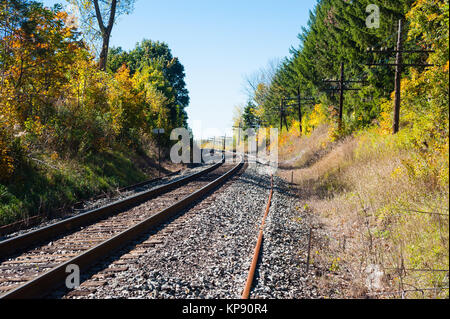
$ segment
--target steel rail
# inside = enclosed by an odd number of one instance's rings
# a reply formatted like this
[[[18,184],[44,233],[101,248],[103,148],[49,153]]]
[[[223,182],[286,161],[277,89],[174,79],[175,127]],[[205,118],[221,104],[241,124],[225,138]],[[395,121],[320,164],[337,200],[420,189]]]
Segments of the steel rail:
[[[260,227],[259,233],[253,256],[252,261],[244,290],[242,294],[242,299],[249,299],[252,286],[257,265],[262,244],[263,239],[263,235],[265,223],[267,217],[271,206],[271,202],[273,194],[273,174],[271,177],[271,188],[265,214],[263,218],[262,223]]]
[[[37,225],[43,218],[43,216],[37,215],[6,225],[0,227],[0,236],[8,235],[9,234],[26,228],[27,227],[31,227]],[[124,187],[117,190],[118,193],[129,191],[141,187],[160,181],[165,178],[173,176],[179,174],[182,170],[178,170],[164,176],[148,180],[129,186]],[[107,198],[109,194],[101,194],[103,195],[96,196],[88,200],[97,200]],[[84,202],[78,202],[72,205],[72,209],[79,210],[77,207],[80,207]]]
[[[173,172],[164,176],[148,180],[132,185],[121,188],[120,188],[115,192],[120,193],[121,193],[125,192],[151,184],[162,180],[165,178],[171,177],[180,173],[182,171],[180,170]],[[93,201],[107,198],[111,195],[109,194],[103,194],[96,196],[89,199],[87,199]],[[81,210],[77,207],[80,207],[85,202],[77,202],[71,207],[75,210]]]
[[[206,169],[173,182],[135,195],[125,199],[114,202],[110,204],[81,214],[62,221],[36,230],[10,239],[5,240],[0,242],[0,261],[15,253],[35,245],[39,243],[69,232],[78,228],[113,215],[156,197],[167,192],[184,185],[191,181],[212,171],[223,165],[226,158],[222,157],[222,162],[216,164]]]
[[[54,289],[63,285],[67,276],[66,269],[68,265],[76,265],[80,268],[80,272],[87,269],[113,252],[124,246],[131,241],[142,235],[152,228],[160,225],[170,218],[211,192],[234,174],[241,169],[244,164],[243,156],[240,163],[235,166],[229,171],[199,190],[187,196],[171,206],[148,218],[142,222],[128,229],[85,252],[57,266],[51,270],[7,293],[1,296],[0,299],[32,299],[41,298],[47,295]]]

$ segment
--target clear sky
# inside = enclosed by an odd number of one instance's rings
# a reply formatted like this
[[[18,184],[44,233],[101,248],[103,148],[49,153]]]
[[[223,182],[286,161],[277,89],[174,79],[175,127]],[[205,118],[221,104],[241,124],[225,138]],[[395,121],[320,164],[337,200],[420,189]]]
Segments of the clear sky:
[[[179,58],[185,69],[187,86],[191,101],[187,109],[190,127],[194,129],[194,136],[199,139],[200,130],[194,121],[200,121],[204,136],[206,128],[215,128],[222,134],[231,126],[234,106],[245,104],[247,97],[243,89],[244,77],[267,65],[270,60],[287,56],[291,46],[297,47],[299,43],[297,36],[302,26],[306,26],[310,11],[314,6],[317,0],[174,0],[168,1],[136,0],[135,9],[131,15],[121,17],[112,33],[111,46],[120,46],[127,50],[133,48],[135,44],[143,39],[159,40],[168,43],[173,55]],[[43,0],[46,5],[57,3],[65,4],[65,0]]]

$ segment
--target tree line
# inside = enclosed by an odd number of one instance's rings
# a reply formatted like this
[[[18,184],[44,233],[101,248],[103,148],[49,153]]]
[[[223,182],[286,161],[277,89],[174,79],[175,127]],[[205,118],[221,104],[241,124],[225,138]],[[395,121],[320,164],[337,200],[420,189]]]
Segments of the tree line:
[[[168,132],[177,127],[187,127],[187,114],[185,110],[189,103],[189,97],[184,80],[184,68],[179,59],[173,56],[167,44],[145,39],[129,52],[119,48],[109,48],[109,41],[117,15],[132,12],[133,1],[128,0],[94,1],[69,1],[77,11],[77,15],[63,11],[61,4],[49,9],[40,2],[29,0],[7,0],[0,3],[0,181],[7,182],[14,178],[14,172],[31,159],[44,155],[53,158],[82,158],[93,152],[102,152],[118,147],[143,148],[146,142],[153,139],[152,132],[153,128],[163,128]],[[170,143],[168,135],[161,139],[163,144]],[[91,22],[97,21],[97,26]]]
[[[301,45],[290,48],[290,55],[281,61],[276,68],[272,65],[248,78],[249,101],[242,111],[243,115],[238,121],[242,121],[245,127],[258,126],[286,127],[290,129],[301,124],[305,134],[322,122],[327,122],[332,126],[335,137],[345,136],[359,130],[371,127],[379,127],[388,133],[392,127],[394,78],[395,67],[390,66],[369,66],[372,61],[394,64],[395,55],[368,52],[367,48],[395,50],[397,42],[398,21],[403,20],[403,31],[404,49],[411,51],[428,50],[432,53],[412,53],[405,57],[404,64],[431,64],[431,67],[405,67],[401,83],[402,89],[401,128],[410,130],[412,138],[417,145],[448,144],[448,58],[449,54],[448,37],[449,24],[448,15],[449,1],[427,0],[407,0],[393,1],[363,0],[358,1],[320,0],[311,12],[307,26],[302,28],[298,36]],[[337,126],[339,95],[327,90],[334,87],[331,81],[339,79],[342,62],[345,67],[345,78],[363,82],[351,85],[359,90],[345,90],[344,97],[345,101],[342,128]],[[299,91],[302,96],[314,97],[314,103],[304,103],[302,123],[298,123],[298,111],[296,107],[282,109],[282,98],[297,97]],[[373,27],[367,24],[369,5],[376,5],[379,10],[379,25]],[[286,114],[286,122],[282,117]]]

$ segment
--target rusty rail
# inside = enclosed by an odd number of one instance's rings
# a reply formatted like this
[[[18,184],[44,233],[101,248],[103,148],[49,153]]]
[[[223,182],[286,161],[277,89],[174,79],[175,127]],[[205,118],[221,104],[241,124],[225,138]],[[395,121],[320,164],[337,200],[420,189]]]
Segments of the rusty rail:
[[[249,299],[252,286],[257,265],[262,244],[263,239],[263,235],[265,223],[267,217],[271,206],[271,202],[273,194],[273,174],[271,177],[271,188],[265,214],[262,221],[261,225],[259,229],[259,233],[253,256],[252,262],[250,268],[245,287],[242,295],[242,299]]]

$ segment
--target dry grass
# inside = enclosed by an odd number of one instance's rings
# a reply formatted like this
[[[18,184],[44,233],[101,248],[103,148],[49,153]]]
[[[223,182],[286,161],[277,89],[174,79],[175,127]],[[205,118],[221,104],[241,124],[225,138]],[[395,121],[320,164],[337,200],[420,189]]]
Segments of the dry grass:
[[[328,134],[326,129],[322,128],[309,137],[300,141],[294,149],[308,148],[303,153],[305,158],[295,159],[295,164],[288,167],[282,165],[278,174],[290,182],[293,173],[294,183],[298,185],[299,196],[305,208],[320,217],[324,225],[326,242],[316,258],[326,265],[336,275],[323,277],[322,284],[323,288],[335,291],[337,286],[341,297],[367,297],[379,293],[408,290],[403,297],[411,298],[448,298],[448,289],[432,291],[409,291],[417,288],[448,287],[448,272],[436,272],[430,270],[448,270],[448,186],[444,187],[437,185],[426,176],[411,177],[405,163],[415,160],[415,151],[411,149],[391,146],[390,140],[383,141],[380,137],[376,143],[371,143],[367,136],[350,137],[338,142],[330,143],[326,141]],[[294,157],[292,153],[286,153],[286,148],[281,148],[282,158]],[[447,216],[418,213],[431,212],[443,214]],[[387,297],[398,297],[402,295],[381,295]]]

